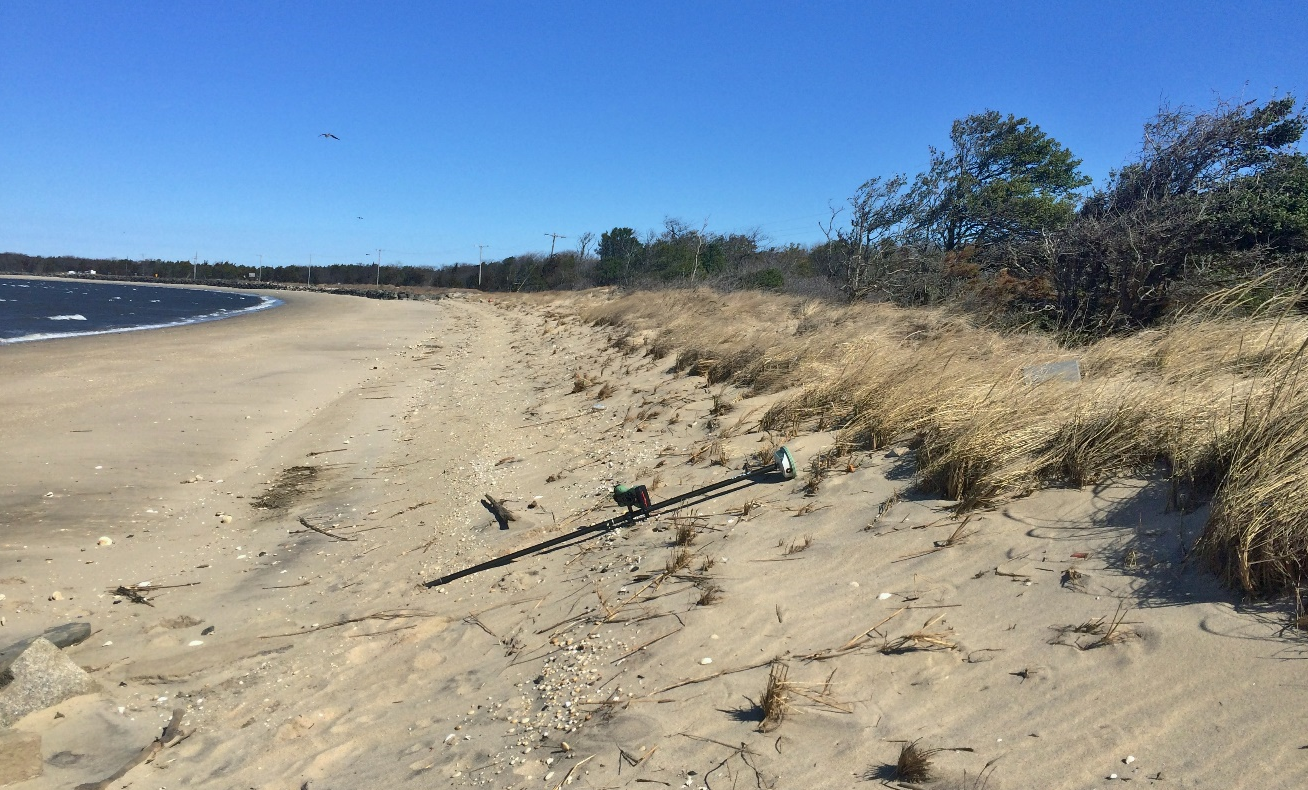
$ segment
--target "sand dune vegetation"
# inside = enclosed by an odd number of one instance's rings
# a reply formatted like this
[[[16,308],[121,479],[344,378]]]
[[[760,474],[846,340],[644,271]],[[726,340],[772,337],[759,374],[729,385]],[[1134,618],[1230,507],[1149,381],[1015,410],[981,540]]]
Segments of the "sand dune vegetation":
[[[1122,475],[1162,476],[1171,484],[1173,508],[1188,510],[1210,504],[1210,516],[1197,549],[1225,581],[1249,594],[1280,593],[1298,582],[1308,560],[1308,381],[1303,374],[1308,318],[1291,311],[1302,295],[1290,294],[1246,308],[1258,281],[1219,293],[1157,328],[1072,346],[1047,333],[996,331],[946,309],[904,309],[884,304],[838,304],[777,295],[682,290],[624,296],[586,309],[587,320],[624,329],[623,346],[657,357],[679,348],[674,367],[749,389],[753,394],[784,393],[760,418],[760,427],[775,434],[778,443],[807,431],[833,431],[833,447],[816,463],[834,466],[850,452],[910,443],[917,451],[916,483],[925,490],[956,501],[959,512],[984,508],[1052,486],[1084,486]],[[1080,382],[1031,377],[1039,366],[1070,359],[1080,364]]]

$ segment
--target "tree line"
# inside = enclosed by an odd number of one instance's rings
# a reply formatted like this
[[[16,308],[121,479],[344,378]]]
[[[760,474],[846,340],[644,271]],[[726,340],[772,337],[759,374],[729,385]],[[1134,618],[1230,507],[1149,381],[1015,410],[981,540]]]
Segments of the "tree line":
[[[870,177],[819,226],[825,241],[811,245],[769,245],[760,232],[720,233],[673,218],[642,234],[627,226],[577,236],[573,250],[515,255],[481,265],[460,263],[438,268],[359,264],[251,267],[222,262],[99,260],[0,253],[0,270],[40,274],[93,269],[102,274],[181,279],[468,288],[496,291],[531,291],[599,286],[652,287],[703,283],[722,288],[763,288],[854,300],[885,300],[908,306],[951,303],[993,319],[1094,334],[1145,327],[1171,311],[1239,281],[1262,277],[1269,292],[1300,287],[1308,260],[1308,161],[1298,147],[1307,123],[1293,96],[1265,101],[1219,101],[1207,110],[1165,106],[1144,127],[1140,147],[1125,164],[1097,185],[1081,171],[1081,159],[1027,118],[987,110],[953,122],[945,148],[928,148],[924,171]]]

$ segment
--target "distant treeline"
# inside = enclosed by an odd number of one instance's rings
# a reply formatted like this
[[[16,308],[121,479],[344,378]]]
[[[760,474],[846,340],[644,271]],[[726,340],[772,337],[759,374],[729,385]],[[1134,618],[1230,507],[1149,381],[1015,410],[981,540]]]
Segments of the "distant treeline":
[[[354,264],[333,264],[321,266],[247,266],[229,262],[110,259],[97,259],[69,256],[33,256],[10,252],[0,253],[0,273],[18,273],[38,275],[56,275],[70,272],[118,277],[149,278],[172,281],[223,281],[226,285],[236,281],[315,285],[353,285],[428,286],[437,285],[438,273],[454,273],[458,267],[440,270],[414,266],[381,266]],[[472,264],[472,286],[447,282],[439,283],[447,287],[475,287],[476,267]]]
[[[405,265],[241,266],[226,262],[99,260],[0,254],[0,271],[41,274],[93,269],[102,274],[201,280],[255,280],[288,283],[476,288],[493,291],[528,291],[614,285],[637,287],[706,283],[721,288],[775,289],[854,300],[887,300],[903,305],[953,304],[991,321],[1032,325],[1089,335],[1139,328],[1232,283],[1258,278],[1266,295],[1303,287],[1308,253],[1308,161],[1298,147],[1307,125],[1292,96],[1264,102],[1218,102],[1206,112],[1165,106],[1144,127],[1141,147],[1126,164],[1098,185],[1080,171],[1081,160],[1028,119],[989,111],[954,121],[946,149],[929,148],[926,169],[914,176],[895,174],[870,178],[819,227],[826,240],[814,245],[769,245],[760,233],[720,233],[670,217],[659,230],[640,233],[628,226],[576,236],[575,247],[550,254],[526,253],[479,265],[462,263],[435,269]]]

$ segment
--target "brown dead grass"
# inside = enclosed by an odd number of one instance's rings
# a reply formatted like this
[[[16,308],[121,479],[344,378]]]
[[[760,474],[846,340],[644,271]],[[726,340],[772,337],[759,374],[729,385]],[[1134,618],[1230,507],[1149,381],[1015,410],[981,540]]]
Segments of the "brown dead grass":
[[[710,384],[734,384],[751,394],[790,391],[761,417],[760,427],[783,440],[813,429],[835,430],[838,450],[876,449],[907,440],[915,445],[919,487],[956,501],[959,512],[997,504],[1051,485],[1088,485],[1120,475],[1166,470],[1188,509],[1212,498],[1211,517],[1198,549],[1221,576],[1250,594],[1269,594],[1289,588],[1308,575],[1308,389],[1303,350],[1308,344],[1308,318],[1296,312],[1302,294],[1273,300],[1251,313],[1245,307],[1258,282],[1221,294],[1162,327],[1070,348],[1040,333],[1003,333],[976,326],[967,318],[935,307],[907,310],[880,304],[844,305],[755,292],[720,294],[706,290],[641,293],[624,297],[571,297],[588,321],[629,329],[651,355],[677,350],[676,368],[706,377]],[[1080,360],[1083,381],[1029,383],[1022,370],[1042,363],[1073,358]],[[709,444],[698,449],[696,461],[713,458],[716,449]],[[817,490],[825,470],[811,470],[808,485]]]

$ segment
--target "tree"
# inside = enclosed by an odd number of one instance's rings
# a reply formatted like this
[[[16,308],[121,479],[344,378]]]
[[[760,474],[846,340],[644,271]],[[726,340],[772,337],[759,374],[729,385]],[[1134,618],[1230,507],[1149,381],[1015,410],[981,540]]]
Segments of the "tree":
[[[577,240],[578,250],[578,260],[584,263],[587,258],[587,253],[590,246],[594,241],[595,237],[594,233],[590,232],[584,232],[578,236]]]
[[[596,275],[601,284],[611,284],[625,282],[632,276],[633,264],[644,248],[632,228],[616,227],[609,231],[601,234],[599,249],[600,262],[596,269]]]
[[[1303,136],[1308,121],[1290,96],[1264,103],[1219,101],[1208,113],[1164,106],[1146,126],[1138,159],[1112,174],[1107,184],[1089,197],[1073,223],[1043,240],[1041,258],[1057,289],[1057,307],[1065,323],[1093,329],[1130,328],[1149,324],[1171,308],[1174,284],[1185,279],[1195,292],[1252,276],[1272,266],[1278,256],[1308,250],[1308,161],[1292,148]]]
[[[954,121],[950,134],[951,148],[945,151],[932,148],[930,169],[918,177],[913,196],[917,229],[947,253],[971,244],[983,250],[1035,238],[1043,231],[1061,227],[1071,219],[1077,204],[1077,190],[1092,182],[1077,170],[1082,161],[1026,118],[1005,117],[993,110]]]
[[[885,180],[878,176],[865,182],[849,200],[850,225],[848,229],[835,229],[835,220],[845,209],[833,207],[827,225],[820,226],[827,239],[824,252],[821,256],[826,272],[837,281],[839,287],[850,300],[864,299],[875,290],[888,291],[888,281],[893,275],[893,260],[907,229],[914,210],[913,196],[907,191],[908,179],[901,174]]]

